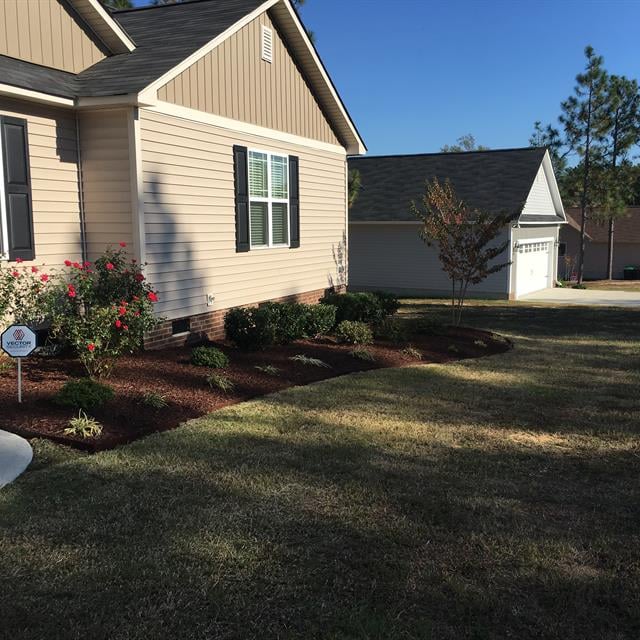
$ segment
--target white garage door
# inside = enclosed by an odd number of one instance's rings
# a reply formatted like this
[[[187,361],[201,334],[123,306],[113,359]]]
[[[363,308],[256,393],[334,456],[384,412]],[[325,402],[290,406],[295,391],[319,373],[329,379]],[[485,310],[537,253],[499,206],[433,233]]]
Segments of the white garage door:
[[[551,263],[549,253],[551,249],[551,240],[547,241],[540,241],[520,243],[517,250],[516,262],[515,266],[516,270],[516,297],[544,289],[550,286],[549,271]]]

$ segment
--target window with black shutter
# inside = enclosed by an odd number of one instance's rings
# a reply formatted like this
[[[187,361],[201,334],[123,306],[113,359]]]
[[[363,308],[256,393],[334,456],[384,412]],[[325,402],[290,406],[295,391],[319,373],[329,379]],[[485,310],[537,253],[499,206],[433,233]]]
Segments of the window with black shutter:
[[[30,170],[27,127],[27,120],[6,116],[0,116],[0,144],[2,175],[1,211],[2,215],[2,254],[12,261],[18,259],[33,260],[35,255]]]

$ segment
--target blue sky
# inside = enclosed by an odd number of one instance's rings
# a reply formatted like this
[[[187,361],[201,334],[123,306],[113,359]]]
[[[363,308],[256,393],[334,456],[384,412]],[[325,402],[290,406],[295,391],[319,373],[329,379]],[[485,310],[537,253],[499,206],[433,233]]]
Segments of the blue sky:
[[[304,21],[316,34],[317,48],[372,154],[432,152],[463,134],[472,133],[479,143],[495,148],[526,146],[535,120],[556,121],[560,102],[572,92],[575,77],[584,65],[583,46],[591,43],[604,58],[608,71],[640,79],[640,0],[434,0],[307,0],[301,12]]]

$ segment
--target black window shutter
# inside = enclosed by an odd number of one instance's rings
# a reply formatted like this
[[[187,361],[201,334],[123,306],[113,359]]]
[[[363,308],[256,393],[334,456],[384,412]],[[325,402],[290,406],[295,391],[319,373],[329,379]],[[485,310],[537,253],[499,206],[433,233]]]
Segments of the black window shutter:
[[[289,156],[289,206],[290,228],[290,248],[298,248],[300,245],[300,227],[299,220],[300,216],[299,207],[299,158],[296,156]]]
[[[13,262],[17,259],[30,260],[35,259],[29,154],[28,147],[27,124],[26,120],[5,116],[1,116],[0,121],[2,137],[3,174],[5,193],[8,228],[8,246],[9,260]]]
[[[234,145],[233,149],[234,157],[235,206],[236,212],[236,252],[246,252],[250,250],[249,202],[248,165],[248,155],[246,147]]]

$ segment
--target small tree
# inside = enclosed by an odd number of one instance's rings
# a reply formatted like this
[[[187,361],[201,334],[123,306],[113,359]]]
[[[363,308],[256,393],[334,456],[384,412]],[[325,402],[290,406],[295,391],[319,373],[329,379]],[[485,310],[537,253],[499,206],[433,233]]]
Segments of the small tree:
[[[351,169],[348,174],[348,207],[351,208],[355,203],[359,195],[361,187],[361,175],[358,169]]]
[[[509,265],[510,261],[501,262],[497,260],[509,245],[509,240],[498,240],[500,235],[515,216],[511,214],[493,214],[468,207],[464,202],[457,197],[449,180],[443,184],[436,179],[428,183],[420,206],[412,202],[412,212],[423,224],[419,235],[428,246],[437,245],[442,267],[452,281],[452,320],[455,325],[459,324],[469,285],[475,285]]]

